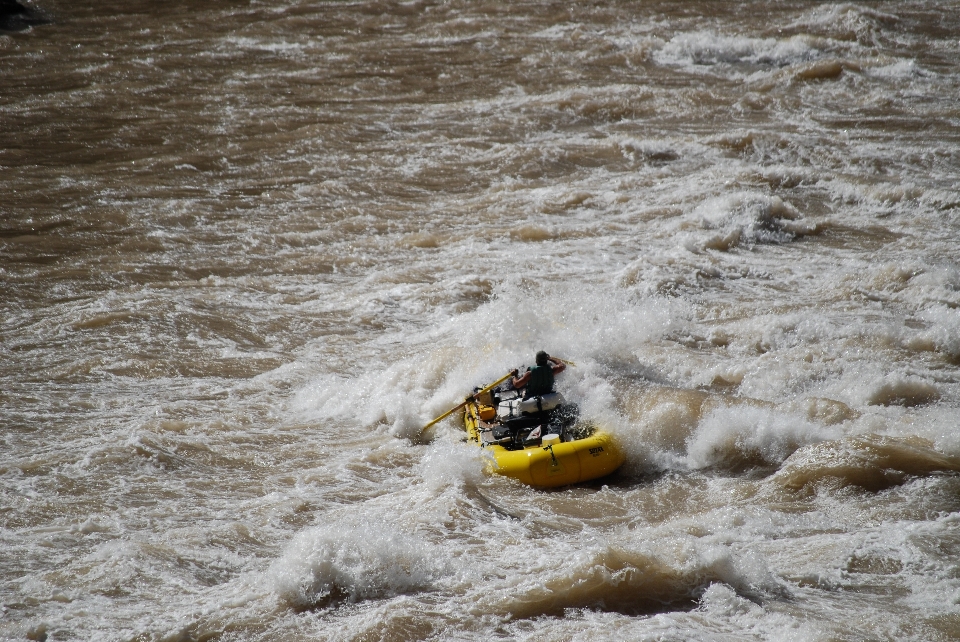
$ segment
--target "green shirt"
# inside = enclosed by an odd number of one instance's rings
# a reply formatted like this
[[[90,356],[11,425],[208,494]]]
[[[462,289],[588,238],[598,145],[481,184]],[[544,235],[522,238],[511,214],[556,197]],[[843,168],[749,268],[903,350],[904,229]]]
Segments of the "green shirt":
[[[544,366],[535,366],[530,369],[531,376],[526,386],[525,397],[537,396],[549,393],[553,391],[554,381],[554,376],[552,366],[548,364]]]

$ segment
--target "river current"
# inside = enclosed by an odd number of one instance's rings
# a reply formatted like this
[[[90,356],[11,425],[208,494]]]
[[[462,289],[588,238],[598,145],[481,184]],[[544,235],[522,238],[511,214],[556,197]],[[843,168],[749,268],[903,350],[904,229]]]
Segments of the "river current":
[[[766,2],[474,0],[357,1],[265,0],[92,3],[22,0],[32,18],[0,33],[0,638],[12,640],[204,641],[423,640],[956,640],[960,635],[960,14],[955,2]],[[610,430],[628,454],[622,470],[599,481],[545,492],[488,473],[454,415],[421,436],[420,428],[478,386],[532,360],[540,349],[573,362],[557,383],[586,419]]]

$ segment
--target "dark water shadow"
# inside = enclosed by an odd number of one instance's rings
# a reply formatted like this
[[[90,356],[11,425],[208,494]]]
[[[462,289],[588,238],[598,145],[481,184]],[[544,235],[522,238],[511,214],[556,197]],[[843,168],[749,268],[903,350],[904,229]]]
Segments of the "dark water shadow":
[[[52,23],[52,20],[41,11],[27,7],[14,0],[0,0],[0,33],[5,32],[17,32],[26,30],[34,26]]]

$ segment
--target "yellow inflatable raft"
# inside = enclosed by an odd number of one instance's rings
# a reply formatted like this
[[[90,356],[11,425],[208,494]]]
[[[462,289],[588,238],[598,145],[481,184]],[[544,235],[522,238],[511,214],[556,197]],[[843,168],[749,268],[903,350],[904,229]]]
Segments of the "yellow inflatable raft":
[[[470,439],[490,454],[489,471],[508,476],[535,487],[557,487],[597,479],[613,473],[624,463],[625,457],[611,435],[601,430],[592,428],[564,429],[558,434],[550,433],[538,438],[536,433],[522,440],[498,436],[497,431],[500,424],[495,411],[475,399],[466,404],[464,411],[464,425]]]

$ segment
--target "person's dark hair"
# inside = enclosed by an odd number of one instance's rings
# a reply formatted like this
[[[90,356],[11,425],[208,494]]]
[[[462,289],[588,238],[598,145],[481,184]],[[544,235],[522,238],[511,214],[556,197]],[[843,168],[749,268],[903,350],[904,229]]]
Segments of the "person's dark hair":
[[[540,366],[548,365],[547,364],[549,357],[548,353],[544,351],[539,351],[536,355],[536,365]]]

